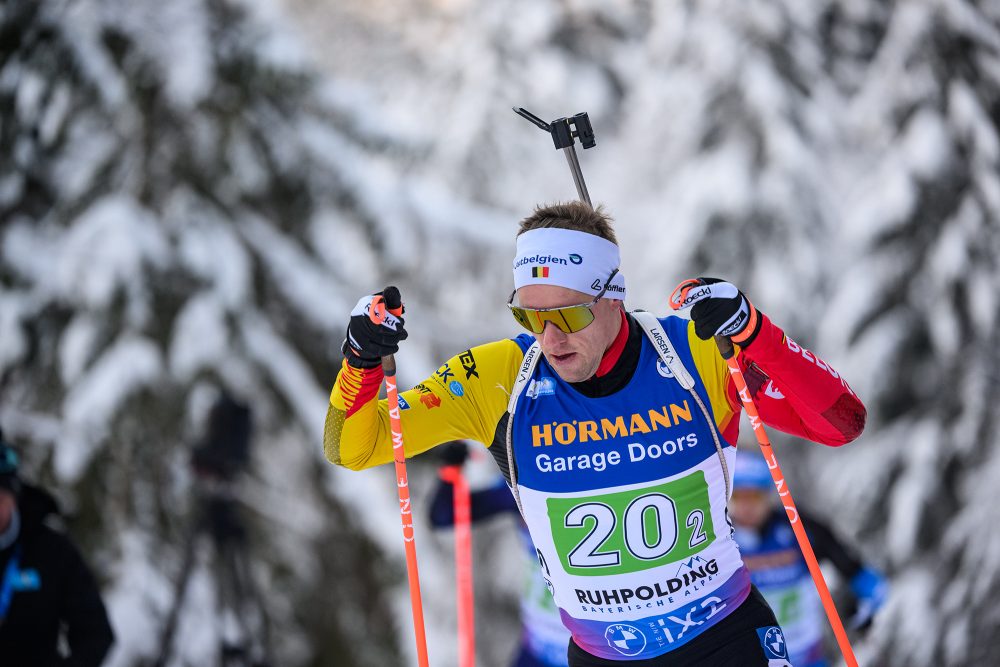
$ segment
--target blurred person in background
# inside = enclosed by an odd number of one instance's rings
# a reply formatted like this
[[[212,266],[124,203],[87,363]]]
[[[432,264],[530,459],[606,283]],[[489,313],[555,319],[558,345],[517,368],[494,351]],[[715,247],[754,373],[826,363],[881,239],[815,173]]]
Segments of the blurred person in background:
[[[790,661],[796,667],[826,667],[823,642],[827,622],[818,593],[783,509],[775,501],[775,487],[766,461],[759,455],[743,451],[737,462],[729,513],[735,527],[735,538],[754,583],[773,609],[786,637]],[[889,589],[886,580],[875,568],[865,564],[826,524],[799,511],[818,561],[831,563],[850,588],[855,610],[847,625],[858,630],[868,629],[875,613],[884,602]]]
[[[113,633],[95,580],[80,554],[65,534],[47,525],[46,518],[58,515],[58,507],[53,497],[42,489],[23,483],[18,474],[18,456],[0,432],[0,602],[0,665],[8,667],[97,667],[102,663],[113,642]],[[65,656],[59,647],[62,643],[67,648]]]
[[[539,570],[536,551],[512,495],[503,478],[498,478],[496,485],[470,492],[470,515],[473,523],[498,516],[513,515],[517,517],[523,546],[525,579],[519,602],[521,626],[520,644],[511,667],[567,667],[566,649],[570,635],[562,623],[558,610]],[[429,509],[431,524],[438,529],[454,526],[454,485],[440,476]],[[441,447],[442,469],[452,466],[463,466],[470,455],[468,445],[463,441],[455,441]]]
[[[159,655],[153,667],[165,667],[174,663],[174,644],[191,581],[206,554],[200,546],[207,540],[212,546],[210,565],[216,586],[215,613],[217,619],[224,619],[223,630],[218,637],[221,665],[264,667],[272,664],[271,627],[266,601],[254,573],[254,541],[239,498],[238,484],[250,465],[253,428],[253,413],[249,404],[222,389],[209,411],[204,433],[192,449],[190,463],[195,476],[195,507],[184,546],[180,574],[175,583],[174,600],[161,633]]]
[[[611,218],[602,210],[574,202],[538,208],[520,224],[513,267],[515,289],[506,305],[527,333],[473,347],[455,356],[417,386],[399,395],[405,454],[411,457],[446,441],[468,439],[486,443],[510,487],[537,550],[542,574],[571,636],[567,660],[572,667],[601,667],[619,665],[780,667],[788,664],[782,631],[741,560],[726,513],[743,402],[713,337],[725,337],[739,348],[735,353],[763,421],[781,430],[833,447],[853,441],[865,427],[866,409],[842,377],[820,358],[788,337],[734,285],[711,277],[685,282],[678,288],[677,308],[690,309],[690,319],[625,310],[626,287]],[[351,313],[343,349],[345,358],[331,393],[324,434],[326,459],[355,471],[393,461],[387,401],[377,398],[383,375],[381,357],[395,353],[406,335],[400,290],[388,286],[382,293],[361,298]],[[388,315],[377,324],[369,317],[376,299],[384,299]]]

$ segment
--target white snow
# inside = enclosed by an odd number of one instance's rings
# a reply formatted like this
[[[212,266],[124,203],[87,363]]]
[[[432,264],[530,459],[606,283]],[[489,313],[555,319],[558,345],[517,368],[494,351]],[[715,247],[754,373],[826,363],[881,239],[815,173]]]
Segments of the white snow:
[[[76,316],[66,328],[60,340],[59,353],[60,362],[59,367],[63,384],[69,388],[80,376],[97,351],[97,338],[100,332],[100,323],[90,314],[85,312]]]
[[[307,436],[311,442],[321,443],[323,423],[328,403],[327,391],[317,384],[311,371],[290,345],[278,336],[264,318],[247,314],[240,319],[241,335],[249,355],[266,370],[271,379],[289,402],[301,424],[307,428]]]
[[[906,161],[915,177],[925,180],[935,177],[944,165],[949,153],[950,141],[940,116],[930,110],[924,109],[915,114],[904,130],[902,146]]]
[[[28,348],[28,340],[23,329],[23,319],[29,314],[28,309],[30,302],[25,295],[0,289],[0,341],[4,341],[0,347],[0,374],[17,362],[26,352]]]
[[[343,293],[341,283],[323,267],[317,264],[302,248],[298,247],[298,242],[282,234],[259,218],[249,216],[243,221],[242,230],[251,246],[262,259],[271,277],[273,285],[296,307],[301,317],[310,320],[323,329],[336,331],[345,325],[341,312],[350,297]]]
[[[169,367],[172,376],[181,381],[191,381],[199,371],[213,368],[229,354],[230,333],[225,318],[226,313],[223,306],[213,294],[203,294],[189,299],[176,317],[169,352]]]
[[[242,306],[250,296],[251,268],[248,253],[231,228],[209,215],[201,213],[192,222],[188,216],[197,214],[197,201],[177,201],[177,211],[170,216],[180,228],[177,251],[183,266],[199,277],[211,283],[216,297],[225,307],[234,308]]]
[[[55,451],[54,466],[57,476],[65,483],[71,483],[79,477],[95,452],[105,439],[114,436],[108,429],[120,405],[136,391],[152,386],[162,372],[161,355],[155,343],[138,336],[125,334],[117,340],[96,360],[88,371],[70,388],[63,401],[63,433]]]
[[[210,21],[200,0],[171,0],[167,3],[148,3],[125,0],[104,0],[101,4],[103,21],[116,25],[127,33],[146,35],[136,46],[144,57],[157,64],[164,79],[164,88],[172,104],[185,109],[192,108],[205,97],[213,83],[212,50],[218,46],[212,42]]]
[[[168,260],[170,248],[153,215],[127,196],[113,195],[94,202],[72,225],[62,239],[61,248],[55,256],[46,259],[54,263],[45,268],[43,279],[51,282],[51,288],[67,301],[95,309],[106,308],[119,289],[133,294],[142,287],[143,266],[163,267]]]
[[[119,538],[121,557],[117,562],[113,576],[113,584],[102,593],[116,637],[116,642],[107,661],[108,667],[124,667],[135,664],[137,659],[155,656],[161,631],[160,614],[165,615],[173,596],[172,585],[161,570],[163,563],[155,554],[147,536],[135,530],[127,530]],[[158,611],[156,615],[149,614],[150,605]]]

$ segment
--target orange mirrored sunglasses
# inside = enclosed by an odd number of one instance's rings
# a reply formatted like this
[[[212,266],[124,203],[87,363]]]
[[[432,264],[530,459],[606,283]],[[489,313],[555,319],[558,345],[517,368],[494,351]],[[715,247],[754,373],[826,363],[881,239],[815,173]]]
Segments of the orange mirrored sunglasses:
[[[589,303],[558,307],[533,309],[513,305],[516,289],[512,293],[507,304],[514,318],[522,327],[535,334],[541,334],[544,330],[546,323],[550,322],[565,333],[576,333],[590,325],[595,319],[592,309],[607,291],[611,281],[619,270],[615,268],[607,279],[600,293]]]

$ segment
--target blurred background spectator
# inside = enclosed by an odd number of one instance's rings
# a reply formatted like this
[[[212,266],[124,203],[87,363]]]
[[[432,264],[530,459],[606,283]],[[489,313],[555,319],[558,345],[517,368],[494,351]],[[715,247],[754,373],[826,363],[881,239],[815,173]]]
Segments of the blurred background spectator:
[[[42,489],[24,482],[18,474],[18,455],[0,431],[0,663],[14,667],[44,666],[97,667],[102,664],[113,641],[113,634],[95,579],[80,554],[67,535],[49,525],[46,520],[58,514],[58,507],[53,497]]]

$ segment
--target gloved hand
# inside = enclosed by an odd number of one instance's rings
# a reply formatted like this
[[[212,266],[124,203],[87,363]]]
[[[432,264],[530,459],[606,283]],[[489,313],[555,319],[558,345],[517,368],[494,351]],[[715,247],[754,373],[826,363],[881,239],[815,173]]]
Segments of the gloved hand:
[[[380,365],[382,357],[398,352],[399,342],[406,339],[408,335],[404,328],[404,321],[401,316],[404,311],[399,290],[393,286],[388,286],[381,292],[361,298],[352,311],[351,316],[342,350],[348,364],[357,368],[373,368]],[[370,315],[373,303],[378,299],[384,299],[385,311],[385,319],[380,325],[373,322]]]
[[[703,277],[695,280],[684,281],[675,289],[671,299],[671,306],[676,310],[692,306],[690,316],[695,325],[695,333],[704,341],[716,336],[726,336],[735,344],[745,347],[750,344],[759,332],[762,320],[758,312],[746,296],[732,284],[716,278]]]
[[[888,595],[888,584],[886,580],[881,574],[870,568],[863,568],[850,582],[851,589],[857,599],[857,610],[849,620],[850,628],[858,630],[865,630],[871,625],[874,615],[883,605]]]
[[[469,448],[466,442],[461,440],[457,440],[443,444],[439,447],[441,466],[462,466],[469,457]]]

